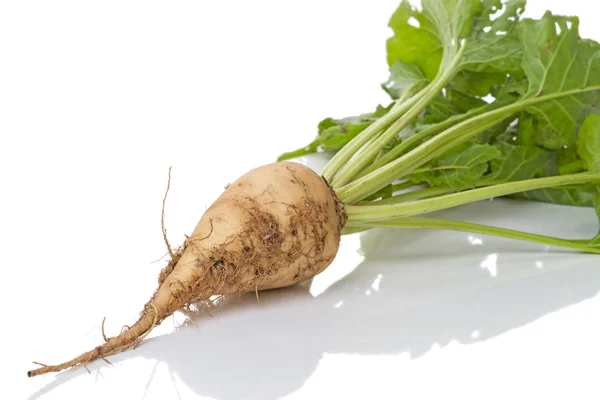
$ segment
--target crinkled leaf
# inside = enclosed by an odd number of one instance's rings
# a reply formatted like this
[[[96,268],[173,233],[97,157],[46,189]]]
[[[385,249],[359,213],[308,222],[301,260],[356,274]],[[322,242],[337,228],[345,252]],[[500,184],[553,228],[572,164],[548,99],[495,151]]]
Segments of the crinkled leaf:
[[[489,103],[481,99],[456,90],[451,90],[451,89],[446,92],[447,93],[446,97],[450,103],[454,104],[459,111],[459,113],[464,113],[468,111],[480,107],[485,106]]]
[[[480,13],[476,21],[474,21],[474,25],[480,27],[484,27],[492,25],[493,20],[492,16],[502,9],[503,5],[502,0],[481,0],[481,9]]]
[[[388,107],[378,105],[375,112],[339,119],[335,119],[329,118],[323,121],[319,124],[320,132],[319,130],[320,149],[327,152],[336,151],[340,149],[377,119],[388,112],[392,105],[391,103]]]
[[[522,112],[519,117],[519,121],[516,134],[516,144],[523,145],[536,145],[534,136],[535,132],[534,123],[534,118],[529,114],[525,112]]]
[[[557,160],[558,165],[566,165],[571,163],[576,162],[580,159],[577,148],[575,146],[564,148],[559,150]]]
[[[494,142],[495,147],[500,151],[501,155],[490,162],[490,173],[486,176],[486,180],[499,181],[516,181],[537,178],[549,175],[551,170],[556,166],[555,153],[543,149],[536,146],[524,145],[514,145],[502,141]]]
[[[576,146],[564,148],[559,150],[557,158],[558,174],[562,175],[583,172],[585,171],[585,166],[583,160],[579,157]]]
[[[474,22],[477,14],[481,11],[481,0],[422,0],[423,14],[431,24],[438,39],[445,48],[452,47],[456,47],[459,40],[470,36],[473,30]]]
[[[570,205],[584,207],[592,207],[594,198],[597,194],[597,188],[593,185],[576,185],[565,187],[540,189],[521,193],[512,196],[510,197],[521,199],[538,201],[561,205]]]
[[[490,173],[485,176],[485,180],[497,180],[503,182],[537,178],[558,175],[562,163],[568,163],[572,161],[572,154],[566,150],[562,151],[549,151],[534,145],[511,144],[500,141],[494,143],[503,155],[490,162]],[[593,199],[600,191],[596,185],[588,184],[584,185],[575,185],[566,187],[550,188],[528,191],[510,196],[520,199],[540,201],[549,203],[589,207],[592,203]]]
[[[514,123],[512,118],[507,118],[491,128],[481,133],[470,139],[472,143],[482,144],[491,143],[500,138],[502,138],[502,135],[506,135],[510,136],[515,128],[510,124]]]
[[[278,161],[286,160],[321,151],[334,152],[339,150],[376,120],[387,113],[393,105],[393,103],[385,107],[379,104],[374,112],[339,119],[327,118],[321,121],[318,125],[318,137],[306,146],[296,150],[282,154],[278,157]]]
[[[393,102],[386,107],[381,105],[377,105],[375,112],[369,113],[361,114],[357,116],[351,116],[339,119],[327,118],[319,122],[318,126],[319,134],[320,134],[325,130],[331,127],[336,127],[369,123],[369,124],[373,122],[378,118],[386,114],[390,110],[393,105]]]
[[[353,138],[370,125],[369,121],[364,123],[348,124],[330,127],[320,133],[321,146],[322,150],[327,152],[339,150]]]
[[[477,16],[475,21],[472,35],[468,42],[463,56],[462,65],[463,70],[458,73],[451,83],[450,86],[466,93],[478,96],[486,96],[496,87],[505,83],[508,73],[520,79],[523,75],[521,64],[522,54],[521,45],[516,34],[516,24],[525,8],[525,0],[509,0],[504,3],[500,0],[482,0],[481,11]],[[495,18],[491,19],[492,14]]]
[[[455,115],[465,113],[471,110],[488,105],[485,101],[459,92],[448,90],[445,95],[441,94],[432,100],[427,109],[423,121],[426,124],[430,124],[440,122],[452,117]]]
[[[388,65],[392,66],[398,61],[408,64],[414,64],[419,67],[427,79],[431,80],[437,75],[442,55],[442,48],[440,42],[433,32],[433,28],[430,23],[421,12],[417,10],[410,4],[408,0],[403,0],[392,16],[388,24],[395,34],[388,39],[386,44]],[[411,25],[412,21],[416,21],[418,26]]]
[[[462,65],[465,70],[480,72],[521,74],[521,56],[522,58],[521,46],[516,35],[512,32],[508,34],[499,36],[485,35],[472,42],[468,42],[463,58]]]
[[[449,63],[455,56],[463,39],[467,40],[461,62],[461,68],[472,71],[483,72],[516,73],[521,72],[521,46],[513,29],[524,7],[516,6],[505,7],[500,15],[502,23],[502,31],[490,20],[490,15],[494,13],[499,2],[475,0],[422,0],[424,15],[431,23],[444,51],[442,63]]]
[[[489,167],[488,163],[495,158],[500,156],[500,151],[493,146],[489,145],[473,145],[467,142],[462,144],[447,152],[427,166],[410,175],[410,179],[415,183],[420,183],[425,182],[432,186],[438,186],[442,185],[447,186],[457,191],[475,187],[475,185],[487,171]]]
[[[598,60],[598,46],[595,42],[581,39],[579,35],[579,19],[575,17],[556,16],[548,11],[541,20],[523,19],[519,25],[519,37],[524,48],[523,63],[523,68],[529,80],[529,86],[528,95],[533,96],[542,92],[546,94],[559,92],[570,89],[576,89],[600,83],[600,60]]]
[[[494,13],[504,7],[504,11],[494,19],[491,25],[493,31],[498,32],[506,32],[512,29],[515,25],[515,21],[518,20],[525,10],[526,6],[526,0],[508,0],[502,5],[500,0],[483,0],[484,3],[488,4],[492,3],[495,8]]]
[[[528,82],[526,78],[519,78],[509,77],[502,85],[498,84],[491,87],[490,93],[493,97],[497,98],[501,97],[512,96],[523,97],[528,89]]]
[[[588,115],[600,113],[598,102],[600,95],[600,45],[594,41],[581,39],[578,32],[579,19],[572,17],[554,16],[548,11],[541,20],[523,19],[519,25],[519,36],[523,46],[523,68],[529,81],[529,85],[526,97],[530,97],[576,91],[580,92],[528,107],[526,111],[534,117],[532,123],[533,131],[532,136],[535,143],[547,149],[555,150],[576,143],[577,135],[582,123]]]
[[[521,75],[521,64],[522,54],[521,45],[517,36],[515,27],[525,8],[525,0],[507,0],[504,5],[498,0],[483,0],[470,36],[467,42],[462,61],[463,69],[471,71]],[[491,19],[494,14],[494,20]]]
[[[589,171],[600,171],[600,115],[590,115],[584,122],[581,127],[577,143],[578,153],[583,161],[585,168]]]
[[[432,100],[426,110],[423,121],[426,124],[432,124],[440,122],[445,120],[457,114],[460,114],[460,109],[441,94]]]
[[[398,99],[408,92],[412,91],[416,88],[422,87],[427,81],[421,70],[417,65],[405,63],[399,60],[390,67],[390,76],[387,82],[382,85],[383,89],[389,94],[392,99]]]
[[[429,81],[434,79],[441,65],[448,67],[457,54],[464,40],[468,40],[457,72],[463,69],[473,72],[497,73],[492,82],[497,83],[501,73],[504,78],[508,74],[521,74],[521,45],[513,30],[524,8],[524,0],[507,0],[503,9],[501,0],[422,0],[422,12],[409,4],[408,0],[403,0],[390,19],[389,25],[395,34],[387,40],[388,65],[392,66],[397,60],[418,66]],[[479,93],[490,88],[489,78],[479,75],[476,80],[479,85]],[[497,13],[495,20],[491,21],[491,15]],[[464,82],[467,77],[462,76]]]
[[[496,87],[503,85],[506,81],[506,73],[502,72],[498,73],[480,72],[461,70],[450,83],[449,87],[458,91],[474,96],[484,97],[493,92]]]

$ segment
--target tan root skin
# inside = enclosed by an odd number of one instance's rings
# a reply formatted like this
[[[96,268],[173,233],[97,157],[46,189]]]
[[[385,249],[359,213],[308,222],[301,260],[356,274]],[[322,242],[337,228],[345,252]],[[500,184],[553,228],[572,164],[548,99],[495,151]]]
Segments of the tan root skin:
[[[106,343],[68,362],[54,366],[45,366],[28,372],[29,377],[83,365],[134,346],[158,324],[176,311],[195,301],[208,300],[211,296],[248,292],[285,287],[310,279],[327,268],[337,254],[344,219],[342,206],[324,180],[308,167],[292,162],[281,162],[260,167],[249,172],[233,182],[205,213],[186,242],[160,274],[158,288],[142,312],[137,322],[119,335],[108,339]]]

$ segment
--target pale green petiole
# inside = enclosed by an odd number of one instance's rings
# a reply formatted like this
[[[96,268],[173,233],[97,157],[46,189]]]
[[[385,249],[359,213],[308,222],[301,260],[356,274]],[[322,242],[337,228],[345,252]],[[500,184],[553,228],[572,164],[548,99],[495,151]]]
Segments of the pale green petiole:
[[[450,127],[458,121],[450,119],[441,122],[423,130],[411,136],[397,145],[391,150],[378,159],[359,173],[356,177],[360,178],[368,174],[389,163],[403,154],[403,153],[422,140],[441,132]]]
[[[573,249],[586,252],[600,254],[600,243],[596,243],[592,240],[574,240],[557,238],[508,229],[452,220],[419,217],[393,219],[385,221],[380,221],[360,223],[348,223],[343,234],[351,234],[377,227],[382,228],[428,229],[448,230],[466,232],[495,236],[538,243],[547,245]]]
[[[332,180],[332,187],[341,187],[349,182],[364,168],[373,161],[385,146],[400,132],[405,128],[423,111],[448,83],[454,75],[461,56],[460,52],[446,71],[437,76],[420,96],[418,100],[413,104],[411,108],[407,111],[396,121],[375,141],[362,153],[360,158],[349,164]]]
[[[478,201],[527,191],[552,187],[557,187],[583,183],[600,183],[600,172],[586,172],[575,174],[534,179],[498,184],[447,195],[415,201],[396,204],[372,205],[346,205],[345,209],[349,224],[367,222],[383,221],[397,218],[413,216],[455,207]]]
[[[323,170],[322,176],[330,183],[336,175],[361,148],[365,145],[383,130],[388,127],[410,109],[426,91],[427,87],[415,94],[411,91],[406,93],[392,108],[388,113],[378,119],[361,132],[351,141],[332,157]]]
[[[375,205],[396,204],[404,202],[424,199],[454,193],[455,191],[448,187],[430,187],[424,189],[411,191],[397,195],[384,199],[374,202],[362,202],[358,204],[362,205]]]
[[[334,187],[341,200],[346,203],[355,203],[384,187],[394,181],[401,178],[442,153],[454,145],[466,140],[508,118],[512,115],[529,107],[547,101],[559,98],[600,89],[600,86],[592,86],[580,89],[575,89],[557,93],[528,98],[506,106],[476,116],[457,124],[432,138],[418,147],[391,162],[343,187]]]
[[[442,154],[456,145],[496,125],[504,119],[504,117],[489,120],[473,126],[466,130],[461,130],[462,134],[459,138],[452,137],[453,140],[440,141],[437,146],[428,146],[427,145],[436,139],[434,138],[412,151],[369,174],[343,187],[335,190],[341,200],[348,204],[352,204],[363,199],[374,191],[378,190],[392,182],[409,174],[415,170],[420,166]],[[423,145],[427,147],[426,150],[418,151]]]

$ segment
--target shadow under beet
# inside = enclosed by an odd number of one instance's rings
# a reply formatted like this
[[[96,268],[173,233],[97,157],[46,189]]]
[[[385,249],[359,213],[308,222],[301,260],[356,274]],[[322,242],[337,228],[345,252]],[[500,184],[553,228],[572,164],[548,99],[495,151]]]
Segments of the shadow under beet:
[[[166,365],[171,375],[178,378],[199,395],[222,400],[245,399],[275,399],[298,390],[313,373],[324,354],[346,353],[365,355],[409,353],[412,358],[422,356],[436,344],[443,346],[454,340],[464,344],[482,341],[523,326],[549,313],[593,297],[600,291],[600,272],[592,258],[597,256],[557,251],[549,254],[527,244],[509,241],[486,242],[473,247],[463,234],[445,235],[446,242],[439,241],[443,234],[426,231],[403,231],[375,230],[362,235],[362,247],[365,258],[357,268],[316,297],[311,296],[307,284],[261,293],[259,305],[254,294],[232,297],[223,301],[212,313],[214,318],[204,315],[195,317],[196,325],[183,326],[171,334],[147,340],[137,349],[110,357],[114,363],[139,355]],[[53,382],[30,398],[37,398],[85,371],[77,370],[60,373]],[[107,367],[101,360],[89,366],[91,370]],[[148,386],[150,391],[152,376],[148,376]]]

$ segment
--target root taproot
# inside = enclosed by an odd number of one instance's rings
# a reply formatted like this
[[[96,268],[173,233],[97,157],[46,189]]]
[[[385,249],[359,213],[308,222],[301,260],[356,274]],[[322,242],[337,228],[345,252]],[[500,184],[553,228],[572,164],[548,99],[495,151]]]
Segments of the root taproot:
[[[158,289],[146,304],[138,320],[115,337],[108,338],[103,334],[105,343],[67,362],[56,365],[43,365],[27,373],[30,377],[74,367],[85,366],[92,361],[112,355],[135,346],[166,318],[192,303],[209,300],[214,296],[254,292],[257,297],[260,290],[285,287],[311,278],[324,270],[331,263],[337,252],[344,220],[343,207],[325,180],[306,167],[295,163],[276,163],[254,169],[230,185],[205,213],[190,236],[179,249],[172,250],[166,239],[164,224],[164,207],[162,224],[165,243],[171,255],[170,261],[160,273]]]
[[[156,307],[152,306],[150,312],[145,312],[133,326],[116,337],[108,338],[105,344],[97,346],[93,350],[86,352],[71,360],[57,365],[48,365],[37,363],[35,364],[42,365],[40,368],[28,371],[26,376],[31,377],[52,372],[57,372],[66,369],[84,366],[93,361],[98,359],[102,359],[110,364],[110,362],[105,358],[125,350],[134,346],[150,333],[157,324],[160,318]]]

